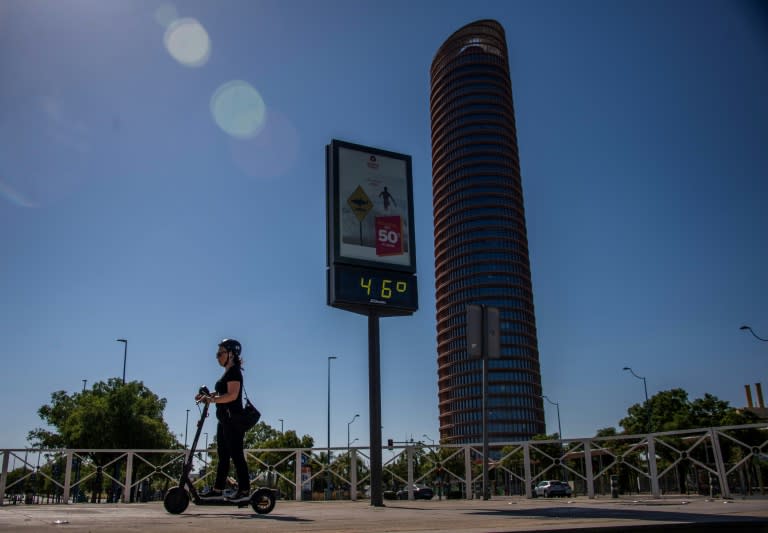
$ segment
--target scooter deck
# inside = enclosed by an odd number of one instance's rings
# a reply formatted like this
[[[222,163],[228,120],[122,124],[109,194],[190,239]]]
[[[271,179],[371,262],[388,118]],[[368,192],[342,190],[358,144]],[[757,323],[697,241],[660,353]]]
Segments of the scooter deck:
[[[192,498],[192,503],[199,505],[229,505],[227,506],[235,505],[240,508],[251,506],[251,500],[256,493],[264,488],[260,488],[253,491],[249,494],[249,499],[244,501],[234,502],[229,500],[228,497],[223,495],[220,497],[205,498],[198,495],[197,498]]]

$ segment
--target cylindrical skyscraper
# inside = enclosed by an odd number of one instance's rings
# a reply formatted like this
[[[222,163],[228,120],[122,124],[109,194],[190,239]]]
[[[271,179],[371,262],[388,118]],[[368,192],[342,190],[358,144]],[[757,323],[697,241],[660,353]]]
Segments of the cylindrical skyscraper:
[[[468,358],[465,336],[466,304],[482,304],[499,308],[501,315],[501,358],[489,360],[488,401],[488,432],[490,442],[526,440],[545,431],[540,370],[524,209],[506,40],[503,28],[494,20],[481,20],[463,27],[448,38],[438,51],[432,63],[430,107],[431,112],[439,405],[441,441],[452,443],[482,442],[482,361]]]

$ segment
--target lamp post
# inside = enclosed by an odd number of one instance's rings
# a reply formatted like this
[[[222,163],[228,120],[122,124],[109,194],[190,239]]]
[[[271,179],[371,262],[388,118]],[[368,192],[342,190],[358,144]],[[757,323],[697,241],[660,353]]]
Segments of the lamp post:
[[[87,379],[82,379],[83,384],[82,391],[83,392],[85,392],[86,387]]]
[[[348,451],[349,454],[350,442],[350,425],[361,415],[357,414],[356,413],[350,422],[348,422],[347,440],[348,446],[347,445]]]
[[[563,437],[561,425],[561,421],[559,407],[559,402],[555,402],[553,401],[545,395],[540,396],[551,404],[556,406],[558,425],[558,438],[560,439],[561,447],[561,455],[564,451],[564,449],[562,441]],[[562,468],[563,476],[564,479],[567,479],[567,474],[565,468],[562,464],[562,457],[560,460]]]
[[[327,468],[328,466],[327,476],[326,499],[330,499],[330,484],[331,480],[330,471],[330,410],[331,386],[331,361],[338,358],[335,356],[328,356],[327,359],[328,364],[327,367],[327,459]]]
[[[431,441],[432,445],[435,446],[435,440],[430,437],[426,434],[422,434],[424,435],[422,436],[430,441]]]
[[[284,425],[283,427],[284,420],[283,418],[279,418],[279,420],[281,424],[281,433],[282,435],[284,431],[283,430]]]
[[[184,446],[186,450],[187,446],[188,425],[189,415],[190,409],[186,409],[186,414],[185,431],[185,435]]]
[[[561,423],[559,407],[559,403],[553,401],[545,395],[542,395],[542,398],[546,400],[551,404],[555,405],[557,410],[558,428],[558,432],[559,438],[562,442],[563,436],[561,427]]]
[[[629,367],[624,367],[623,370],[628,371],[635,377],[643,381],[645,397],[646,406],[647,414],[647,432],[650,433],[651,431],[651,416],[650,405],[648,401],[648,397],[647,386],[646,378],[638,375]]]
[[[127,339],[116,339],[117,342],[122,342],[124,345],[124,356],[123,371],[122,380],[124,386],[125,384],[126,365],[127,355],[127,346],[128,342]]]
[[[748,330],[753,336],[759,340],[764,342],[768,342],[768,338],[763,338],[754,333],[754,332],[751,327],[747,325],[740,326],[740,330]]]

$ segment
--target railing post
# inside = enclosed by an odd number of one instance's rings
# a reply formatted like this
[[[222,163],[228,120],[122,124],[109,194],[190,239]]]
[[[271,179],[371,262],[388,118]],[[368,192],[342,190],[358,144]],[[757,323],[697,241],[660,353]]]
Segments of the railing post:
[[[127,453],[125,485],[124,486],[122,499],[123,503],[129,503],[132,501],[131,499],[132,477],[133,451],[128,451]]]
[[[595,499],[594,484],[594,477],[592,460],[591,443],[590,439],[583,440],[585,460],[585,469],[587,488],[587,495],[589,499]]]
[[[73,451],[70,449],[65,452],[66,461],[65,464],[64,485],[63,492],[63,499],[65,503],[69,503],[71,484],[72,465],[73,459]]]
[[[524,459],[525,488],[526,498],[533,498],[532,489],[532,476],[530,464],[530,446],[529,442],[523,443]]]
[[[353,448],[350,452],[350,498],[353,502],[357,500],[357,450]]]
[[[303,491],[302,478],[302,450],[298,448],[295,452],[295,498],[297,502],[302,500]]]
[[[727,482],[727,476],[724,462],[718,436],[716,430],[713,428],[709,428],[710,437],[719,478],[721,494],[722,498],[729,498],[731,497],[729,488]]]
[[[465,444],[464,449],[465,480],[465,499],[471,499],[474,497],[472,483],[471,456],[471,447]]]
[[[414,501],[413,488],[414,479],[413,466],[413,446],[409,445],[406,445],[407,469],[407,481],[408,485],[407,489],[408,493],[408,501]]]
[[[655,438],[650,434],[646,436],[648,445],[647,447],[649,472],[651,488],[651,492],[654,498],[660,498],[661,494],[659,485],[655,446]]]
[[[10,451],[6,449],[2,451],[3,456],[2,465],[2,470],[0,473],[0,505],[4,505],[4,499],[5,491],[7,480],[8,467]]]

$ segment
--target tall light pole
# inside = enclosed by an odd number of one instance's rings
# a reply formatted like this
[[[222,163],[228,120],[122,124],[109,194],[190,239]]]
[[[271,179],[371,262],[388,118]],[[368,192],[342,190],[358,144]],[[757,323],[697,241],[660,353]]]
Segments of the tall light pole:
[[[189,415],[190,409],[186,409],[186,413],[185,432],[185,437],[184,446],[186,450],[187,446],[188,425]]]
[[[628,371],[635,377],[643,381],[645,397],[647,416],[647,432],[650,433],[651,431],[651,414],[650,405],[648,399],[647,385],[646,378],[638,375],[629,367],[624,367],[623,370]]]
[[[561,427],[561,423],[559,407],[559,403],[553,401],[545,395],[542,395],[542,398],[546,400],[551,404],[555,405],[557,409],[558,428],[558,432],[559,438],[562,442],[563,436]]]
[[[557,410],[558,430],[558,437],[560,441],[561,445],[561,453],[565,452],[564,451],[564,447],[562,441],[563,437],[562,432],[560,414],[559,407],[559,403],[553,401],[545,395],[540,396],[551,404],[555,405]],[[563,477],[565,479],[567,479],[567,474],[561,457],[560,461],[562,469]]]
[[[284,419],[282,418],[277,419],[280,421],[281,425],[281,433],[282,435],[284,431],[283,430],[283,425]]]
[[[328,467],[327,476],[326,498],[330,500],[330,484],[331,480],[330,471],[330,409],[331,387],[331,375],[330,371],[331,367],[331,361],[338,358],[335,356],[328,356],[327,359],[328,363],[327,368],[327,420],[327,469]]]
[[[87,379],[82,379],[83,385],[82,392],[85,392],[86,387]]]
[[[124,343],[124,358],[123,371],[122,380],[124,386],[125,384],[126,365],[127,357],[127,346],[128,342],[127,339],[116,339],[117,342],[121,342]]]
[[[433,447],[435,444],[435,440],[430,437],[426,434],[423,434],[423,437],[427,439],[432,442]]]
[[[348,446],[347,445],[348,451],[349,454],[350,442],[350,427],[353,422],[360,416],[359,414],[355,414],[351,421],[349,422],[348,423],[347,440]]]
[[[754,333],[754,332],[751,327],[747,325],[740,326],[740,330],[748,330],[753,336],[759,340],[764,342],[768,342],[768,338],[763,338]]]

